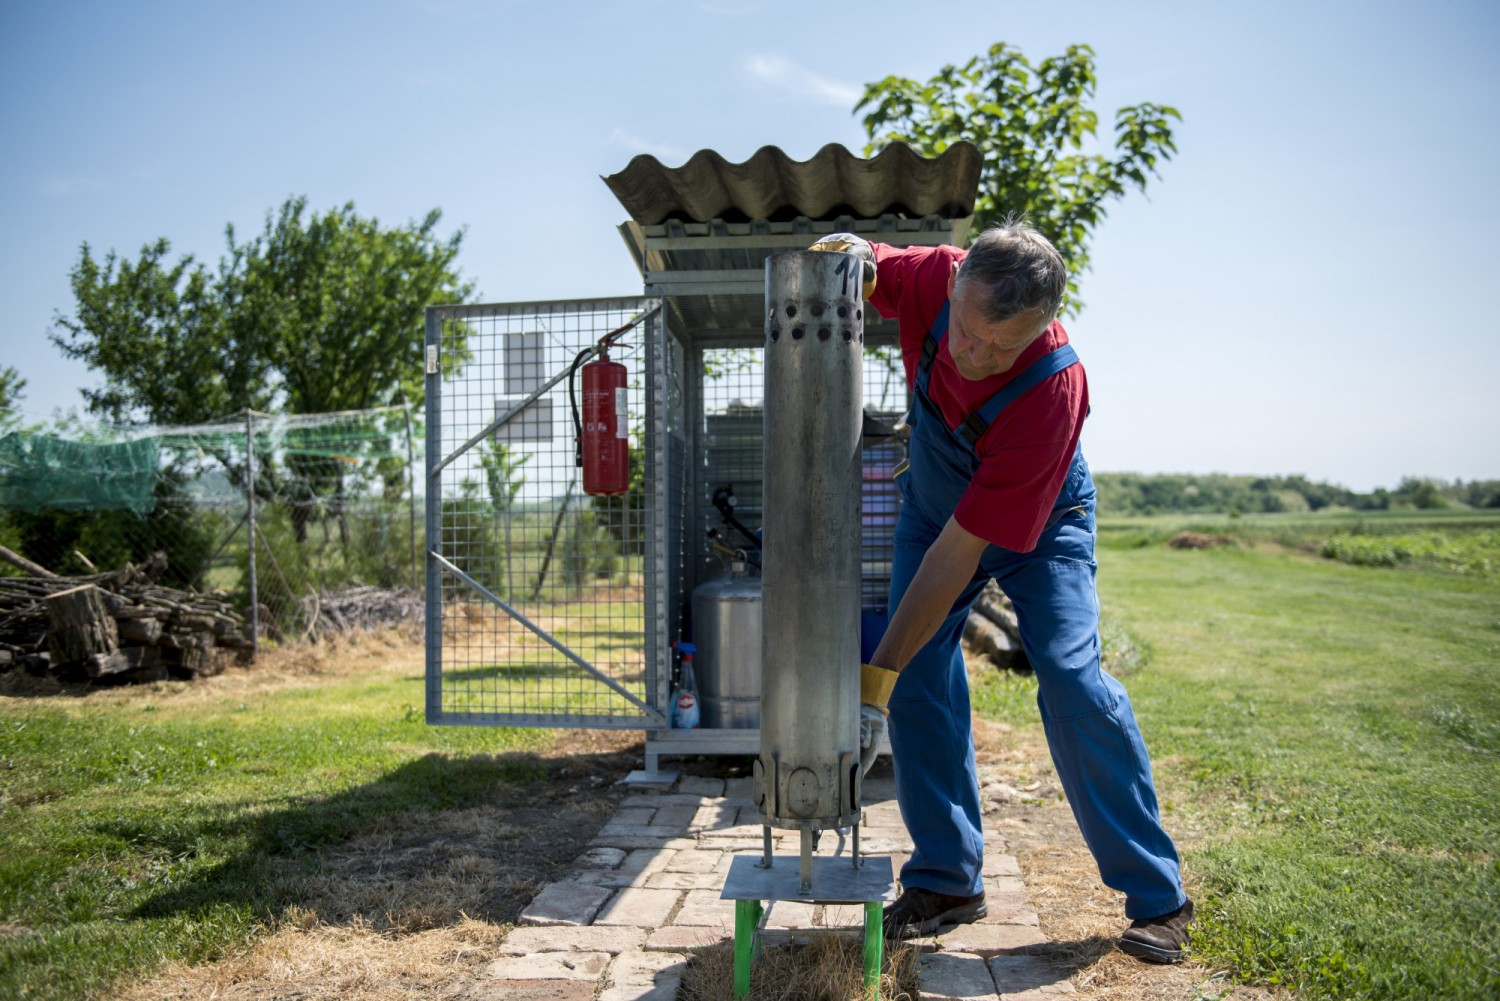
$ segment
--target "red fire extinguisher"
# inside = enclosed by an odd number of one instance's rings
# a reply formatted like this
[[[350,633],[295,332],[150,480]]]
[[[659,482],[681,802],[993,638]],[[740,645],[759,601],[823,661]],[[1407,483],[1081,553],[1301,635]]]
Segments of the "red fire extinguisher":
[[[597,358],[582,367],[583,408],[580,447],[583,470],[584,491],[591,495],[612,495],[625,493],[629,486],[629,448],[627,418],[626,367],[609,359],[607,352],[601,349]]]

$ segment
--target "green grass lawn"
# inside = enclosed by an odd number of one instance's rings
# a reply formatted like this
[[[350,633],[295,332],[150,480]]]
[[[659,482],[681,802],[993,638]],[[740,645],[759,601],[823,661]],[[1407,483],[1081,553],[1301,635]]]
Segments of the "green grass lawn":
[[[133,979],[169,961],[208,961],[240,946],[288,905],[320,848],[342,842],[379,819],[403,812],[450,810],[488,801],[507,784],[535,780],[545,770],[531,752],[553,741],[549,730],[427,727],[423,722],[421,664],[399,675],[387,670],[277,689],[196,696],[180,686],[154,697],[115,694],[2,700],[0,723],[0,997],[48,999],[100,996],[118,979]]]
[[[1230,967],[1246,980],[1286,985],[1305,998],[1492,998],[1500,995],[1500,668],[1500,577],[1475,566],[1420,562],[1396,567],[1361,566],[1317,556],[1319,541],[1356,524],[1348,517],[1334,518],[1134,521],[1101,528],[1100,592],[1109,622],[1123,625],[1145,658],[1126,680],[1156,766],[1168,829],[1201,831],[1186,851],[1185,868],[1202,895],[1194,950],[1211,965]],[[1494,518],[1453,519],[1434,528],[1430,519],[1377,521],[1378,535],[1444,532],[1495,563]],[[1015,725],[1035,725],[1034,685],[997,676],[976,693],[976,706]],[[1240,545],[1204,551],[1171,550],[1160,541],[1185,528],[1237,534]]]
[[[1202,832],[1186,842],[1185,868],[1202,904],[1195,949],[1211,966],[1231,968],[1246,980],[1285,984],[1307,998],[1489,998],[1500,994],[1500,683],[1500,574],[1493,573],[1495,518],[1467,515],[1131,520],[1101,528],[1100,576],[1111,662],[1123,669],[1156,765],[1169,830]],[[356,673],[264,688],[168,686],[161,691],[0,700],[0,998],[97,997],[166,963],[206,961],[236,950],[291,906],[322,851],[362,833],[380,818],[484,804],[501,789],[539,781],[546,769],[534,753],[554,740],[551,731],[424,726],[422,674],[419,668]],[[1464,553],[1368,567],[1316,554],[1338,531],[1357,538],[1445,537],[1432,551]],[[1032,683],[996,673],[974,693],[976,709],[1016,725],[1037,727]],[[1183,529],[1236,536],[1240,544],[1206,551],[1169,550],[1164,541]]]

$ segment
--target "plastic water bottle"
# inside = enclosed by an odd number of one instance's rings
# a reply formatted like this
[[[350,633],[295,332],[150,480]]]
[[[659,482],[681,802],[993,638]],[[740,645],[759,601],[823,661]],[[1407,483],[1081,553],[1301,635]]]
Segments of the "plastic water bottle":
[[[670,718],[672,727],[679,729],[699,728],[701,714],[693,669],[693,656],[696,652],[695,644],[681,641],[677,646],[681,657],[681,669],[678,687],[673,692]]]

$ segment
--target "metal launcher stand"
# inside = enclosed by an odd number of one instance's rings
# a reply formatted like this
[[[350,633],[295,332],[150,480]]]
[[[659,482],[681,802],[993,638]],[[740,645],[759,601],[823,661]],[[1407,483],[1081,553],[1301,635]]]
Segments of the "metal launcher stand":
[[[878,1000],[880,975],[884,963],[882,916],[884,903],[897,898],[892,864],[889,856],[861,857],[858,847],[858,824],[853,826],[853,848],[849,858],[813,855],[816,833],[810,828],[802,828],[800,859],[795,867],[791,858],[783,857],[779,866],[771,848],[771,826],[764,826],[764,852],[760,859],[748,854],[733,858],[721,898],[736,900],[733,997],[742,999],[749,993],[753,960],[760,949],[760,934],[776,901],[784,900],[825,904],[861,905],[864,913],[863,950],[864,983],[867,997]]]

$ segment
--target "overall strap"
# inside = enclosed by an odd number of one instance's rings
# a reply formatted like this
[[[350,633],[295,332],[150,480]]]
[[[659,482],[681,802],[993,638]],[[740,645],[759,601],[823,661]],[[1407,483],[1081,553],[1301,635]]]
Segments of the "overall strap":
[[[972,450],[990,425],[1003,410],[1026,392],[1052,376],[1080,362],[1071,344],[1064,344],[1038,359],[965,419],[953,432]]]
[[[947,334],[949,324],[950,302],[946,300],[934,321],[923,343],[916,380],[916,388],[925,395],[927,391],[931,367],[943,340]]]

